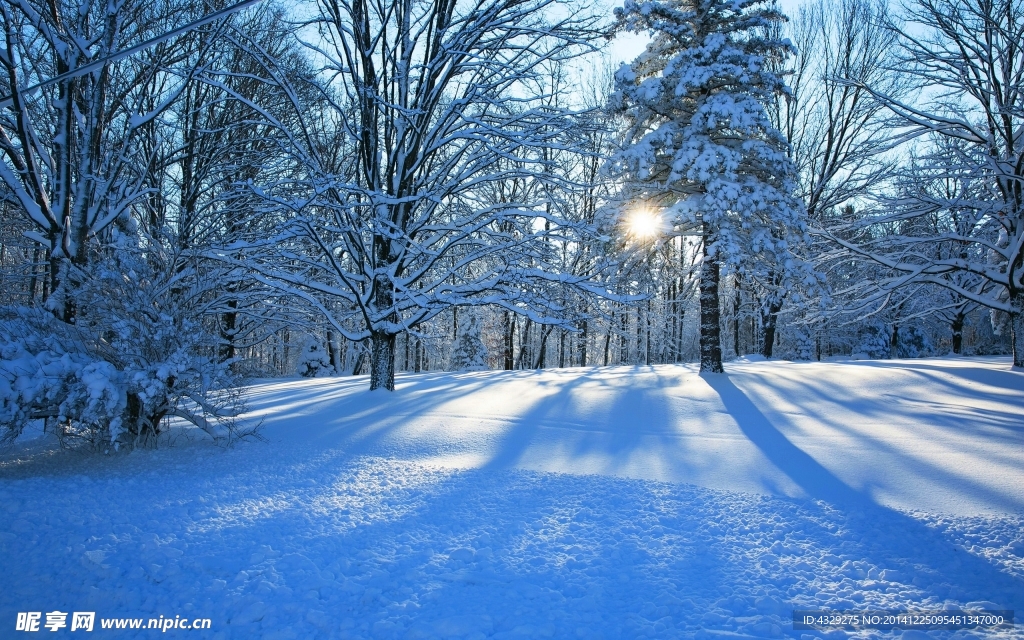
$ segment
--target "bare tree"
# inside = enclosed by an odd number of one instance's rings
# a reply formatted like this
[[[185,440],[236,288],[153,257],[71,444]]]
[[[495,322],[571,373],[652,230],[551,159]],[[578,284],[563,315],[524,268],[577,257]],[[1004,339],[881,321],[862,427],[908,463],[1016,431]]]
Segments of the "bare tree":
[[[897,159],[885,153],[890,149],[888,111],[874,99],[864,85],[871,85],[897,98],[905,93],[905,79],[893,70],[893,55],[897,38],[884,24],[888,11],[886,3],[875,0],[812,1],[800,7],[792,22],[779,29],[791,38],[797,51],[782,68],[790,90],[778,96],[773,115],[790,145],[790,153],[797,170],[798,194],[804,202],[810,224],[827,228],[845,204],[877,193],[893,174]],[[786,299],[781,274],[771,269],[761,277],[750,277],[756,287],[762,336],[760,348],[763,356],[771,358],[778,319]],[[828,247],[815,246],[807,254],[812,263]]]
[[[551,150],[565,145],[571,111],[552,105],[534,80],[556,63],[589,49],[597,20],[579,8],[567,11],[550,0],[481,0],[467,4],[455,2],[322,1],[310,25],[319,31],[311,55],[322,67],[316,82],[322,90],[322,109],[312,114],[296,96],[296,110],[304,114],[301,126],[289,128],[293,153],[306,175],[301,181],[280,181],[259,186],[267,211],[287,212],[279,234],[232,247],[223,257],[251,270],[257,278],[310,303],[349,341],[371,340],[371,388],[393,389],[395,337],[453,306],[493,304],[546,325],[566,323],[563,304],[546,294],[546,283],[590,289],[589,275],[562,274],[551,261],[551,238],[589,233],[585,225],[563,217],[547,204],[545,188],[522,191],[520,200],[497,201],[488,186],[522,179],[544,184],[558,179],[548,168]],[[358,320],[355,327],[336,312],[339,308]]]
[[[973,186],[967,191],[957,190],[936,204],[934,195],[883,201],[873,217],[858,224],[890,224],[895,216],[915,231],[923,226],[911,219],[932,216],[940,209],[964,218],[934,234],[902,233],[895,243],[854,243],[834,233],[833,239],[849,251],[881,265],[895,274],[890,286],[922,282],[942,286],[971,301],[1008,315],[1012,338],[1014,366],[1024,367],[1024,47],[1024,7],[1014,0],[923,0],[906,8],[907,27],[891,23],[888,27],[899,36],[900,51],[898,67],[922,94],[920,102],[905,101],[867,82],[861,85],[896,116],[903,127],[893,142],[931,136],[935,143],[921,155],[934,179],[968,180]],[[957,247],[955,251],[941,250],[938,246]],[[975,276],[964,282],[963,273]]]
[[[73,71],[147,38],[158,28],[182,19],[170,5],[145,5],[137,3],[92,3],[69,5],[38,0],[13,0],[0,5],[4,34],[0,63],[4,76],[3,90],[12,97],[12,105],[0,115],[0,178],[16,199],[18,208],[35,227],[30,236],[49,250],[49,293],[57,293],[67,265],[79,267],[88,262],[87,242],[152,190],[145,177],[153,158],[139,139],[146,127],[163,113],[186,85],[188,73],[166,73],[182,53],[178,45],[161,46],[79,76],[68,77],[30,96],[21,93],[26,87]],[[58,299],[50,306],[67,320],[73,316],[73,308]]]

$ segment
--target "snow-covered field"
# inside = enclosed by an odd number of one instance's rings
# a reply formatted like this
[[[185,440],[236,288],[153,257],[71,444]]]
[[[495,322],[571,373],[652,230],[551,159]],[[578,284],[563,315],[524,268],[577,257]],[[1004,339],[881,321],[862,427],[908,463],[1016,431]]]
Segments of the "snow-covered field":
[[[168,630],[175,636],[242,638],[422,638],[845,637],[847,633],[793,630],[792,609],[935,609],[969,607],[1024,610],[1024,373],[1011,372],[1006,358],[962,358],[903,361],[816,363],[756,362],[727,364],[728,376],[700,377],[693,365],[439,374],[399,375],[397,392],[366,392],[366,378],[269,381],[255,386],[251,406],[268,441],[221,449],[181,436],[174,446],[112,458],[50,452],[38,439],[0,459],[0,638],[14,637],[17,612],[96,611],[98,637],[152,637],[160,632],[101,630],[99,618],[210,617],[210,631]],[[907,632],[904,639],[950,636],[950,632]],[[1024,637],[1019,628],[976,637]]]

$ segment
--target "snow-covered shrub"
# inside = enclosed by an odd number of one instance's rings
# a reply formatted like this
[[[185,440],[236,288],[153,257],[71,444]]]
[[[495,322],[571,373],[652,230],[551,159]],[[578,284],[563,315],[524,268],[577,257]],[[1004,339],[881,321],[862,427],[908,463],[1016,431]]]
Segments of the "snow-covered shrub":
[[[56,418],[58,433],[65,441],[83,441],[97,447],[152,445],[161,430],[164,417],[182,417],[220,441],[247,434],[234,419],[244,407],[228,362],[215,360],[217,340],[204,326],[198,306],[205,281],[179,262],[163,259],[154,243],[142,251],[134,237],[113,231],[113,242],[85,268],[68,272],[65,296],[74,304],[74,322],[64,322],[43,309],[0,307],[0,428],[6,441],[14,440],[31,418]]]
[[[890,338],[885,326],[878,324],[869,324],[860,328],[858,335],[859,340],[854,349],[854,353],[862,353],[876,359],[888,358],[890,354]]]
[[[816,337],[814,332],[810,327],[804,326],[796,326],[794,333],[794,359],[807,361],[816,359]]]
[[[317,377],[330,376],[335,374],[334,368],[331,363],[329,355],[319,340],[315,336],[310,336],[306,340],[300,354],[297,369],[298,374],[303,377]]]
[[[73,327],[59,322],[50,313],[37,309],[2,307],[0,311],[0,428],[3,440],[12,440],[18,436],[28,421],[37,418],[80,415],[81,419],[104,429],[121,428],[117,418],[126,403],[121,374],[107,363],[93,358]]]
[[[474,315],[470,315],[468,322],[458,339],[457,344],[450,358],[449,369],[453,371],[476,371],[487,370],[487,350],[482,340],[479,319]]]
[[[934,354],[935,350],[930,337],[922,328],[916,325],[909,326],[900,328],[897,334],[897,343],[895,357],[902,358],[911,358],[926,357]]]

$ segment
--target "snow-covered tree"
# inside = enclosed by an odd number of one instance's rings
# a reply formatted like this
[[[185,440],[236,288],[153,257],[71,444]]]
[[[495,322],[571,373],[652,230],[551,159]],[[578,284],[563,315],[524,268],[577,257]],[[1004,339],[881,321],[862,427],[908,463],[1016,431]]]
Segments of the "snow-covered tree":
[[[892,192],[875,197],[880,204],[857,214],[834,219],[830,226],[833,233],[842,232],[844,241],[879,255],[912,255],[919,252],[930,259],[985,259],[983,245],[964,242],[955,238],[977,237],[992,233],[991,227],[978,224],[978,203],[989,200],[987,184],[972,171],[942,166],[946,159],[958,155],[957,144],[951,149],[949,139],[933,138],[924,152],[912,153],[903,167],[894,172]],[[851,252],[840,244],[837,250],[821,250],[817,258],[821,264],[836,265],[855,264],[855,275],[836,288],[836,301],[844,316],[870,315],[888,318],[895,336],[903,323],[920,319],[934,319],[948,326],[952,352],[961,353],[963,330],[968,315],[980,305],[958,293],[957,288],[983,295],[993,284],[966,270],[947,275],[956,288],[946,288],[910,277],[905,273]]]
[[[74,77],[66,75],[139,42],[189,16],[175,3],[97,2],[66,3],[37,0],[10,0],[0,4],[3,43],[0,47],[0,90],[12,103],[0,111],[0,177],[25,219],[32,223],[31,237],[46,248],[50,262],[49,275],[52,310],[69,320],[74,313],[62,283],[69,264],[80,268],[89,261],[88,242],[151,192],[145,172],[154,163],[153,149],[141,142],[145,127],[161,116],[186,84],[188,73],[168,73],[184,46],[179,41]],[[33,85],[58,78],[62,79],[34,92],[25,91]]]
[[[230,372],[230,363],[215,358],[217,339],[202,323],[204,300],[210,299],[206,288],[217,283],[194,272],[198,265],[186,264],[163,252],[151,237],[142,246],[134,222],[122,215],[108,234],[112,238],[86,267],[68,269],[69,293],[76,310],[75,324],[68,323],[39,308],[0,306],[0,440],[14,440],[31,418],[53,419],[58,434],[66,439],[81,440],[101,449],[153,445],[164,428],[164,417],[176,416],[198,426],[216,440],[228,440],[253,432],[235,421],[244,406],[236,377]]]
[[[862,85],[871,84],[895,96],[902,96],[906,82],[891,66],[896,37],[882,24],[889,11],[886,3],[879,0],[811,0],[801,5],[790,22],[778,26],[778,33],[791,39],[797,50],[779,69],[791,90],[778,95],[771,113],[790,145],[790,155],[797,169],[797,193],[806,207],[809,225],[828,229],[847,204],[881,192],[894,173],[896,158],[886,152],[890,149],[888,113]],[[769,269],[762,281],[751,277],[751,288],[757,296],[762,356],[771,357],[778,320],[786,298],[786,289],[779,287],[782,275]],[[817,310],[829,301],[822,287],[812,287],[805,292],[820,303],[809,309],[795,309],[788,315],[795,321],[816,322]],[[802,258],[816,264],[820,255],[829,253],[826,243],[799,248]]]
[[[318,338],[314,336],[309,336],[304,343],[298,361],[297,373],[303,377],[320,377],[333,375],[335,371],[329,355]]]
[[[627,146],[615,159],[620,174],[632,185],[631,202],[662,209],[676,233],[697,233],[704,239],[700,286],[701,318],[701,370],[722,372],[719,299],[720,266],[724,263],[735,269],[788,271],[794,264],[790,246],[804,229],[804,205],[795,197],[795,169],[789,157],[787,140],[774,125],[767,107],[787,88],[776,69],[793,48],[787,41],[771,36],[773,25],[786,18],[769,2],[728,2],[724,0],[677,0],[660,2],[628,2],[616,12],[620,29],[651,34],[653,39],[643,54],[616,73],[616,92],[612,101],[628,118]]]
[[[164,418],[173,414],[207,430],[215,439],[238,434],[233,416],[241,406],[230,367],[238,362],[234,344],[241,342],[239,326],[218,341],[210,320],[232,308],[231,302],[242,300],[235,288],[242,280],[220,264],[212,264],[196,254],[202,243],[230,235],[234,224],[222,213],[231,208],[222,198],[230,183],[250,177],[245,170],[270,163],[266,142],[245,120],[252,117],[231,100],[231,91],[209,89],[216,85],[257,93],[242,87],[253,75],[235,65],[245,55],[225,37],[222,24],[175,32],[205,14],[207,8],[180,2],[37,2],[36,0],[16,0],[0,6],[4,40],[0,47],[0,91],[11,104],[0,111],[0,194],[6,211],[14,211],[30,229],[24,234],[36,243],[35,261],[45,261],[45,282],[38,288],[35,265],[32,265],[29,301],[35,308],[11,306],[4,309],[1,364],[6,382],[36,380],[16,403],[23,409],[4,414],[9,435],[17,432],[32,415],[55,418],[62,433],[117,446],[151,443],[162,428]],[[160,45],[120,58],[117,54],[154,36],[178,34]],[[276,37],[263,20],[264,45]],[[260,296],[261,304],[273,306],[273,296]],[[234,315],[247,310],[244,305],[234,304]],[[47,82],[46,87],[30,91],[31,85]],[[43,301],[52,315],[39,310]]]
[[[862,85],[902,123],[894,140],[922,140],[919,163],[932,184],[952,181],[965,188],[926,190],[916,197],[904,191],[882,201],[871,217],[856,223],[864,229],[900,225],[908,232],[889,235],[869,232],[866,242],[854,242],[835,233],[832,240],[853,254],[882,265],[891,275],[885,285],[889,289],[913,283],[926,283],[946,287],[962,298],[1008,315],[1015,367],[1024,367],[1024,84],[1024,47],[1024,6],[1015,0],[922,0],[906,7],[905,24],[890,24],[890,29],[899,36],[898,70],[909,78],[921,97],[917,102],[904,101],[871,84]],[[933,233],[922,232],[937,215],[945,222]]]
[[[544,189],[533,187],[508,200],[494,199],[491,185],[519,180],[546,185],[559,179],[550,169],[547,152],[567,144],[565,133],[572,113],[547,101],[547,83],[535,81],[555,63],[579,54],[597,34],[587,11],[566,11],[551,0],[414,1],[401,3],[378,0],[348,4],[323,1],[310,25],[320,31],[312,57],[324,66],[314,82],[324,99],[310,110],[296,91],[295,110],[303,115],[301,126],[288,126],[290,150],[305,174],[301,180],[263,181],[255,187],[266,200],[265,212],[283,221],[272,235],[263,234],[225,248],[223,258],[252,272],[259,281],[278,287],[322,312],[334,329],[351,341],[371,341],[370,386],[393,389],[396,337],[452,307],[492,304],[546,325],[568,324],[561,299],[547,295],[550,284],[588,289],[590,274],[565,274],[552,263],[551,239],[586,236],[588,227],[549,207]],[[285,87],[300,83],[278,74],[273,60],[267,60],[267,73]],[[356,329],[344,320],[358,320]]]
[[[487,369],[487,350],[482,340],[479,320],[476,315],[470,315],[468,320],[461,329],[449,363],[449,369],[455,371],[478,371]]]

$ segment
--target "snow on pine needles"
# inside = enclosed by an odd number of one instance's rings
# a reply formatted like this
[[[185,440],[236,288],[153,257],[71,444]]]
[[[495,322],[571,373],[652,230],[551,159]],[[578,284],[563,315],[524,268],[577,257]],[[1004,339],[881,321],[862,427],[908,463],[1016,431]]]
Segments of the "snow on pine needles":
[[[0,464],[0,572],[9,577],[0,593],[0,624],[7,638],[19,610],[97,611],[97,617],[211,617],[212,629],[179,635],[225,638],[742,638],[803,637],[790,620],[793,608],[926,609],[961,606],[1024,610],[1024,510],[1021,503],[1024,376],[1006,371],[1005,359],[934,360],[805,364],[766,362],[730,365],[728,379],[699,377],[693,366],[401,375],[394,396],[364,391],[363,381],[341,378],[266,382],[254,388],[253,411],[263,416],[268,443],[244,443],[226,450],[184,440],[174,447],[108,458],[49,453],[39,446],[8,453]],[[990,458],[991,483],[973,458],[956,458],[952,449],[981,452]],[[811,632],[812,637],[887,637],[887,632]],[[901,469],[890,456],[871,466],[865,459],[902,446]],[[895,402],[878,389],[899,384],[905,401]],[[1014,630],[976,637],[1014,637]],[[957,414],[956,405],[973,411],[973,418]],[[948,469],[932,465],[947,454]]]

